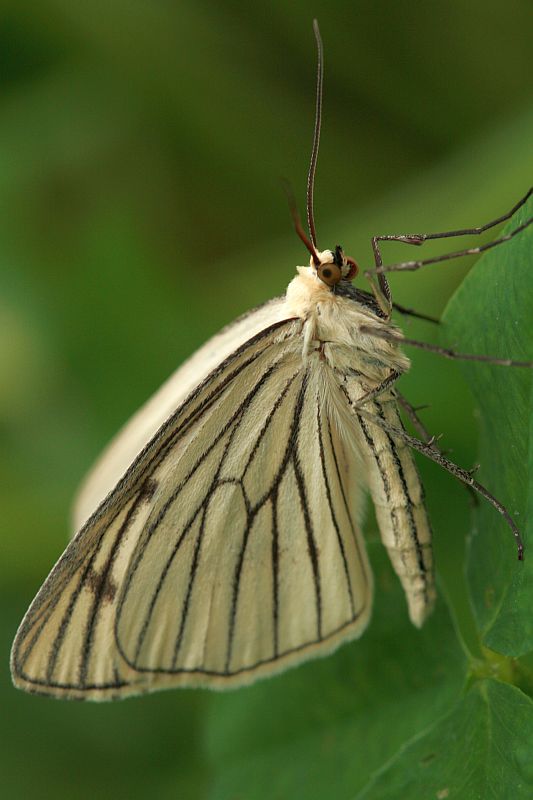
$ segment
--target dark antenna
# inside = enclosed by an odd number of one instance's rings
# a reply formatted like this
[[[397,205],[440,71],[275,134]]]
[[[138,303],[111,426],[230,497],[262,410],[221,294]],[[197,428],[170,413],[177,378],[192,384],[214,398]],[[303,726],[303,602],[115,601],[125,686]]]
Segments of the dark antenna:
[[[282,185],[287,196],[290,211],[296,233],[305,245],[312,257],[314,265],[318,267],[321,263],[314,245],[307,236],[303,228],[292,188],[288,180],[282,179]]]
[[[317,78],[315,120],[313,143],[310,163],[307,182],[307,217],[309,232],[312,244],[317,248],[316,232],[314,220],[313,202],[314,184],[320,137],[322,110],[323,65],[323,46],[318,24],[317,20],[313,19],[313,28],[317,45],[318,64],[317,65]]]

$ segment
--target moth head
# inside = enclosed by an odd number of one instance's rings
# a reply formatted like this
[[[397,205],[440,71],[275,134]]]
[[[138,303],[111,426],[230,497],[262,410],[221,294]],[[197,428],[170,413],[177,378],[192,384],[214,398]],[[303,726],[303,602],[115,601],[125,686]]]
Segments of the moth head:
[[[332,289],[342,280],[350,281],[358,274],[358,267],[355,261],[345,255],[341,245],[336,245],[335,250],[318,251],[316,244],[316,235],[312,211],[312,204],[308,190],[308,208],[309,236],[304,231],[296,205],[295,198],[289,185],[284,183],[296,233],[302,241],[310,254],[310,267],[318,279]]]
[[[358,272],[358,268],[356,263],[353,259],[346,257],[341,246],[337,245],[334,251],[328,250],[313,253],[310,260],[310,265],[316,269],[316,273],[318,278],[329,287],[333,287],[342,280],[352,280]]]

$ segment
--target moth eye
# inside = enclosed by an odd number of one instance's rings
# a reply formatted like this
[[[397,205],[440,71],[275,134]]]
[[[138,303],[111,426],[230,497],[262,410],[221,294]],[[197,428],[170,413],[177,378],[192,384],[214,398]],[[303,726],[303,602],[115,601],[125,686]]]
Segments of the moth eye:
[[[352,280],[357,274],[359,270],[358,266],[354,259],[350,258],[346,258],[346,262],[349,267],[349,271],[346,276],[346,280]]]
[[[342,279],[342,273],[340,267],[333,263],[327,263],[329,264],[318,266],[317,271],[318,276],[327,286],[334,286]]]

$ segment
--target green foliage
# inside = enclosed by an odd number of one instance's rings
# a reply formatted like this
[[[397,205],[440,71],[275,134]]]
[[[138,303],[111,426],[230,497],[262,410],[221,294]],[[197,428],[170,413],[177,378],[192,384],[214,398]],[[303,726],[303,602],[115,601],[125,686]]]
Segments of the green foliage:
[[[533,559],[527,556],[527,542],[533,540],[532,419],[532,379],[530,370],[481,365],[470,362],[463,369],[479,410],[481,450],[479,479],[492,489],[510,510],[525,539],[526,559],[519,565],[511,559],[512,546],[507,525],[483,503],[475,517],[475,525],[468,552],[468,576],[472,600],[480,633],[486,645],[501,653],[511,656],[523,655],[533,649],[533,622],[530,612],[533,602]],[[469,274],[448,305],[444,318],[447,341],[458,342],[465,351],[524,360],[533,356],[533,327],[531,323],[533,306],[533,226],[513,240],[486,253]],[[506,228],[507,232],[533,215],[533,203],[531,199]]]
[[[533,703],[517,689],[497,682],[488,680],[476,684],[458,703],[450,714],[427,729],[403,748],[398,753],[356,798],[360,800],[395,800],[399,798],[422,798],[476,800],[495,798],[499,800],[520,800],[532,797],[533,773],[531,755],[533,744]]]
[[[241,790],[246,798],[307,798],[317,800],[331,796],[349,798],[366,785],[371,775],[393,756],[404,743],[432,724],[435,718],[445,714],[460,692],[464,678],[464,659],[444,605],[440,604],[429,626],[420,632],[413,628],[405,615],[405,601],[379,544],[372,547],[371,555],[376,574],[376,608],[371,626],[361,640],[342,648],[329,658],[309,663],[298,669],[241,691],[216,697],[211,701],[208,719],[209,748],[215,779],[211,797],[217,800],[236,797]]]
[[[329,657],[246,689],[220,695],[199,691],[176,691],[104,706],[61,703],[14,692],[6,667],[11,639],[29,601],[66,543],[68,510],[76,485],[105,442],[184,357],[233,316],[282,291],[305,254],[293,233],[278,176],[289,177],[302,204],[311,134],[315,62],[310,13],[320,18],[326,53],[325,114],[316,193],[319,245],[342,244],[364,267],[372,261],[368,238],[375,233],[439,230],[482,223],[504,212],[526,190],[533,165],[533,117],[529,82],[517,78],[530,73],[530,3],[526,0],[437,0],[429,4],[360,3],[303,2],[262,4],[116,1],[7,0],[0,23],[0,362],[0,503],[2,510],[0,699],[2,707],[0,766],[3,793],[10,798],[178,798],[182,800],[350,798],[440,798],[526,797],[533,752],[531,729],[531,521],[530,375],[524,371],[470,364],[463,368],[416,350],[400,388],[414,404],[432,403],[423,420],[463,467],[481,461],[480,478],[514,513],[526,543],[526,561],[517,563],[511,536],[494,510],[483,503],[471,514],[466,492],[433,465],[419,461],[434,531],[440,595],[438,610],[419,633],[408,622],[404,601],[369,519],[367,534],[378,586],[374,618],[365,636]],[[458,285],[441,330],[441,341],[466,351],[532,358],[532,230],[481,258],[463,283],[465,260],[393,277],[394,298],[404,304],[438,316]],[[440,333],[424,323],[399,320],[408,336],[436,342]],[[385,246],[387,262],[411,256],[412,248]],[[444,243],[413,251],[430,255],[445,250]]]

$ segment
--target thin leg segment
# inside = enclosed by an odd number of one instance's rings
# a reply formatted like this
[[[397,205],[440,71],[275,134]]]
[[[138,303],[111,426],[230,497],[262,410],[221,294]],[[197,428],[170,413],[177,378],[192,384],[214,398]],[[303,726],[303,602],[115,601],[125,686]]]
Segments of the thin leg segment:
[[[459,353],[450,349],[408,338],[388,330],[378,329],[372,326],[361,325],[360,330],[362,333],[384,339],[388,341],[394,342],[411,346],[428,351],[449,359],[458,360],[482,362],[502,366],[529,368],[533,368],[533,361],[521,361],[490,356],[474,354]]]
[[[417,413],[417,409],[409,403],[405,397],[397,390],[394,391],[399,404],[406,414],[415,429],[425,442],[434,449],[438,450],[434,437],[433,440]]]
[[[432,258],[421,260],[412,260],[384,266],[378,242],[384,241],[394,241],[419,246],[427,241],[469,235],[478,235],[510,219],[527,201],[533,193],[533,186],[507,213],[481,226],[437,233],[416,234],[383,235],[372,237],[372,244],[376,268],[364,274],[369,278],[373,274],[382,275],[387,272],[398,271],[414,271],[423,266],[440,262],[467,255],[479,254],[512,238],[533,223],[533,217],[528,219],[509,234],[477,247],[456,251]]]
[[[358,409],[359,414],[377,424],[394,436],[406,442],[410,447],[436,463],[463,483],[469,486],[486,499],[503,517],[511,529],[516,543],[519,560],[523,560],[524,547],[520,533],[509,512],[504,505],[497,500],[485,487],[474,479],[472,473],[451,462],[430,444],[423,442],[411,436],[404,430],[395,426],[389,425],[386,421],[363,409]]]
[[[403,315],[412,317],[426,321],[436,324],[440,324],[440,320],[438,318],[422,313],[410,308],[405,307],[401,305],[396,302],[392,302],[392,307],[397,311]]]
[[[407,399],[395,388],[395,393],[398,403],[410,420],[413,426],[424,442],[430,447],[442,455],[444,454],[436,444],[437,437],[430,435],[422,421],[417,414],[417,409],[411,405]],[[470,500],[474,506],[478,506],[479,500],[478,495],[471,486],[467,485],[465,487],[468,492]],[[477,465],[471,472],[472,475],[480,465]],[[425,405],[420,408],[425,408]]]

